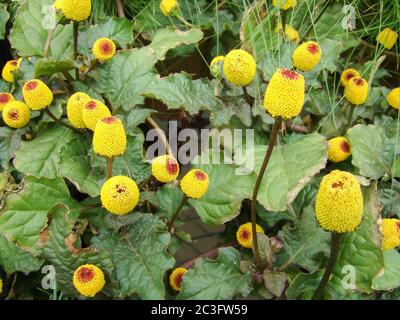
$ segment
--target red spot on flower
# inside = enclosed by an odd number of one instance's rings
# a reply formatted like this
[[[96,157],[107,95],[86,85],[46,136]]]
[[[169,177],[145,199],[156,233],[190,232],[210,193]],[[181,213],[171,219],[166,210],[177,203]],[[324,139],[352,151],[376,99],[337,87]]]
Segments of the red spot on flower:
[[[13,66],[17,66],[18,64],[17,60],[14,60],[9,63]]]
[[[298,74],[297,72],[296,72],[288,69],[285,69],[281,70],[281,73],[283,77],[291,80],[297,80],[299,75]]]
[[[26,89],[26,90],[30,91],[36,89],[38,85],[39,84],[35,81],[31,81],[27,82],[25,87]]]
[[[112,52],[112,45],[107,41],[103,41],[102,43],[101,41],[100,47],[100,51],[104,54],[111,54]]]
[[[339,188],[343,187],[343,182],[341,181],[337,181],[339,182],[336,182],[332,184],[332,188]]]
[[[12,110],[11,109],[8,113],[8,117],[12,120],[16,121],[19,120],[19,115],[18,111]]]
[[[319,46],[316,44],[311,44],[307,46],[307,50],[312,54],[317,54],[319,51]]]
[[[0,94],[0,104],[4,104],[9,102],[10,100],[10,96],[7,94]]]
[[[178,165],[175,161],[171,159],[167,159],[166,164],[166,168],[167,172],[171,175],[175,175],[178,171]]]
[[[178,273],[175,278],[174,281],[177,287],[180,288],[181,288],[181,284],[183,279],[184,273],[182,272],[180,273]]]
[[[356,76],[354,74],[350,72],[351,73],[349,73],[345,76],[346,80],[349,80],[353,78],[354,77]]]
[[[93,269],[92,268],[82,267],[78,272],[77,277],[80,282],[89,282],[94,278],[95,274]]]
[[[363,86],[364,84],[364,80],[361,78],[353,78],[353,82],[358,86]]]
[[[400,222],[396,222],[396,226],[398,230],[399,229],[400,232]]]
[[[349,143],[345,142],[347,141],[342,141],[340,144],[340,148],[343,152],[348,153],[350,152],[350,147]]]
[[[248,230],[243,230],[241,233],[241,238],[244,240],[249,240],[251,235],[251,232]]]
[[[86,104],[85,108],[91,110],[95,109],[97,105],[95,101],[90,101]]]
[[[124,193],[126,191],[124,187],[119,185],[116,185],[117,194],[118,193]]]
[[[206,180],[206,174],[204,172],[200,171],[195,171],[195,173],[194,174],[197,179],[202,181],[205,180]]]
[[[114,116],[110,116],[110,117],[103,118],[102,121],[104,123],[108,124],[112,124],[117,122],[117,120]]]

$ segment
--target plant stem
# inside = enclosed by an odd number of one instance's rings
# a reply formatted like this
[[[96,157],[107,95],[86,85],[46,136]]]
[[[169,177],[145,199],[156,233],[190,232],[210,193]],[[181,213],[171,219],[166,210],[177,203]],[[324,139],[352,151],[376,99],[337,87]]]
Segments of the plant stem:
[[[328,282],[331,275],[339,253],[340,240],[341,234],[332,232],[331,235],[331,250],[330,255],[327,266],[324,273],[317,290],[316,290],[312,299],[315,300],[320,299]]]
[[[45,112],[51,119],[57,123],[58,123],[72,130],[73,130],[78,133],[82,133],[82,132],[72,126],[69,125],[61,121],[47,108],[46,107]]]
[[[349,114],[347,122],[347,127],[350,128],[352,124],[352,120],[354,115],[355,107],[350,104],[348,104],[350,109],[349,112]]]
[[[79,26],[79,22],[75,21],[73,21],[73,42],[74,58],[75,64],[77,63],[78,53],[78,40]],[[76,80],[79,80],[79,67],[78,69],[76,65],[75,68],[76,76]]]
[[[253,193],[251,204],[251,212],[252,234],[252,239],[254,251],[256,267],[261,268],[261,259],[258,246],[256,227],[256,221],[257,217],[256,212],[256,205],[257,197],[261,183],[263,177],[268,165],[277,137],[280,128],[283,120],[282,118],[276,118],[270,136],[268,148],[264,158],[264,160],[257,178]]]
[[[122,0],[115,0],[115,3],[117,8],[118,16],[121,17],[125,17],[125,15],[123,5],[121,1]]]
[[[244,86],[242,87],[243,91],[244,97],[246,101],[250,106],[251,107],[253,106],[254,102],[253,100],[248,93],[247,88],[248,87]]]
[[[107,157],[106,160],[106,180],[110,179],[112,176],[112,170],[113,162],[113,158]]]
[[[286,39],[285,30],[286,32],[286,23],[287,11],[285,10],[280,10],[280,14],[282,26],[282,30],[284,39]]]
[[[159,135],[160,140],[163,144],[166,150],[166,153],[169,155],[173,156],[173,153],[168,141],[168,140],[164,132],[159,126],[155,120],[150,116],[146,119],[154,129],[156,129]]]
[[[188,198],[185,194],[181,201],[179,205],[173,215],[169,223],[168,224],[168,231],[171,232],[171,230],[176,219],[179,215],[182,209],[186,203],[188,199]]]

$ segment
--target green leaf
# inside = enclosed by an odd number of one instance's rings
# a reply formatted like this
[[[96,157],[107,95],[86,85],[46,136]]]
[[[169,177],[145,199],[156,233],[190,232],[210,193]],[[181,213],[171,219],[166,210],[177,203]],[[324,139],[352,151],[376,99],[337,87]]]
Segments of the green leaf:
[[[21,143],[21,146],[17,152],[15,152],[15,157],[14,164],[17,170],[29,175],[39,178],[43,177],[52,179],[58,176],[58,172],[60,159],[60,155],[62,147],[70,142],[74,138],[74,133],[72,130],[59,125],[54,125],[47,128],[36,136],[35,140]]]
[[[6,30],[6,26],[7,22],[9,19],[10,15],[7,10],[6,5],[2,4],[1,6],[0,4],[0,37],[2,40],[5,36]]]
[[[115,268],[114,276],[119,284],[121,296],[137,293],[143,299],[164,299],[165,291],[163,281],[164,273],[174,265],[174,261],[173,257],[166,253],[171,240],[170,235],[166,230],[164,223],[156,217],[149,214],[145,214],[135,223],[126,227],[118,234],[111,230],[102,230],[99,236],[93,238],[92,242],[96,248],[106,251],[111,255]]]
[[[54,74],[60,72],[60,73],[67,72],[73,69],[75,65],[73,60],[70,59],[58,60],[54,58],[45,58],[41,59],[38,59],[38,60],[35,65],[35,78],[38,78],[42,76],[49,76]]]
[[[14,158],[15,151],[19,149],[21,142],[21,135],[25,133],[27,130],[26,128],[20,129],[15,130],[7,127],[0,127],[0,157],[1,165],[4,169],[8,169],[10,160]]]
[[[78,208],[78,203],[70,197],[67,186],[62,178],[57,178],[53,180],[43,179],[37,179],[33,177],[27,177],[23,182],[23,188],[17,193],[11,193],[5,200],[5,204],[0,213],[0,233],[15,244],[26,250],[35,253],[40,250],[40,235],[47,224],[49,211],[54,205],[62,203],[72,208]]]
[[[303,300],[312,298],[316,289],[318,286],[322,277],[323,273],[322,271],[318,271],[311,273],[298,273],[293,280],[286,292],[287,298],[290,300],[301,299]]]
[[[157,191],[156,196],[159,201],[160,205],[159,212],[163,217],[170,219],[178,207],[183,197],[183,194],[181,190],[178,186],[171,184],[166,184]]]
[[[304,209],[302,216],[296,220],[294,228],[286,224],[279,233],[279,237],[283,238],[285,245],[285,251],[288,256],[288,261],[293,264],[296,264],[310,272],[316,271],[319,267],[323,258],[329,254],[329,242],[330,238],[329,233],[324,231],[318,224],[316,220],[314,211],[312,207],[308,207]]]
[[[250,292],[252,288],[251,283],[251,276],[250,272],[242,274],[240,270],[240,252],[231,247],[219,249],[219,257],[215,260],[207,260],[203,258],[199,258],[196,262],[193,268],[188,271],[183,278],[182,285],[182,290],[177,298],[179,300],[224,300],[231,299],[238,295],[247,296]]]
[[[91,53],[92,48],[95,42],[96,41],[101,38],[108,38],[117,43],[119,47],[126,48],[129,44],[133,42],[133,27],[132,22],[125,18],[111,17],[93,26],[83,30],[79,32],[78,49],[79,53],[84,54]]]
[[[274,296],[279,297],[281,296],[285,288],[286,282],[287,282],[287,278],[286,274],[282,272],[278,272],[264,271],[263,276],[264,282],[266,289],[274,295]]]
[[[74,225],[76,221],[71,217],[69,209],[64,205],[59,205],[52,208],[50,212],[51,217],[51,221],[47,230],[47,240],[44,249],[44,256],[51,264],[55,268],[56,274],[57,287],[65,294],[69,296],[77,296],[79,294],[73,286],[72,282],[74,271],[80,266],[86,264],[93,264],[101,268],[105,275],[106,279],[106,285],[109,285],[109,275],[111,275],[113,268],[112,262],[108,253],[103,251],[100,252],[92,247],[81,248],[79,235],[74,230]]]
[[[126,114],[124,122],[125,126],[125,130],[127,135],[136,135],[136,129],[140,124],[144,123],[149,116],[156,111],[151,109],[137,108],[136,108],[129,110],[129,114]]]
[[[154,79],[143,91],[144,96],[148,98],[153,98],[161,101],[167,105],[169,109],[182,109],[186,111],[191,115],[197,114],[202,110],[213,110],[221,106],[221,102],[214,96],[214,87],[210,81],[204,79],[192,80],[191,76],[183,72],[170,75],[164,78]]]
[[[384,268],[373,280],[372,284],[372,288],[376,290],[392,290],[398,288],[400,285],[400,271],[399,267],[400,263],[400,254],[397,250],[389,250],[384,252]]]
[[[393,140],[386,137],[384,129],[375,125],[358,125],[348,130],[347,134],[352,146],[352,164],[360,170],[361,175],[375,179],[378,179],[385,175],[389,175],[391,170],[395,147],[395,143]]]
[[[158,30],[156,34],[155,34],[149,47],[153,49],[157,56],[158,60],[164,60],[168,51],[169,50],[177,47],[183,44],[191,44],[198,43],[203,37],[203,33],[200,29],[194,28],[184,31],[170,27]]]

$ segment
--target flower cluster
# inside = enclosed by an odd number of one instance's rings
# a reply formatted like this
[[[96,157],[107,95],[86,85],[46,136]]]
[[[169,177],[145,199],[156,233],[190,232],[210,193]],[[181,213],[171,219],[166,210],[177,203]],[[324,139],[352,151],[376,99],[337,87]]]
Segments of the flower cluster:
[[[364,79],[360,77],[354,77],[349,80],[349,81],[345,87],[344,95],[347,100],[351,103],[355,105],[359,105],[363,104],[367,101],[368,97],[369,89],[368,82]]]
[[[224,60],[223,67],[224,74],[227,80],[233,84],[239,86],[246,86],[250,84],[253,80],[256,74],[256,64],[254,59],[252,55],[245,51],[240,49],[229,51]]]
[[[389,28],[386,28],[380,32],[376,39],[378,43],[379,43],[389,50],[393,48],[397,41],[398,37],[398,33],[395,31]]]
[[[18,70],[22,61],[22,58],[21,58],[17,60],[12,60],[7,62],[3,68],[2,73],[2,78],[6,81],[12,83],[14,82],[14,77],[13,72],[16,70]]]
[[[189,198],[198,199],[202,197],[207,193],[209,184],[209,179],[208,175],[204,171],[197,169],[192,169],[183,177],[180,183],[181,188],[184,194]]]
[[[97,123],[94,131],[93,142],[93,148],[96,154],[101,156],[110,158],[123,155],[126,149],[127,141],[124,127],[121,121],[117,117],[112,116],[101,119]]]
[[[382,241],[382,246],[384,250],[388,250],[393,249],[400,246],[400,220],[398,219],[382,219],[381,228],[380,227],[383,238]]]
[[[344,70],[341,76],[340,83],[341,81],[342,86],[346,87],[349,82],[352,78],[359,77],[360,77],[360,75],[357,70],[353,69],[354,68],[350,68],[345,70]]]
[[[294,50],[292,57],[293,61],[293,66],[298,69],[302,71],[310,71],[314,69],[319,63],[321,59],[322,51],[318,43],[311,41],[302,44]]]
[[[29,107],[24,103],[19,101],[12,101],[5,106],[2,112],[2,116],[4,121],[9,127],[16,128],[21,128],[25,126],[30,120],[30,115],[31,115]]]
[[[31,110],[41,110],[46,108],[52,103],[53,99],[53,93],[46,84],[42,81],[38,79],[34,79],[25,83],[22,90],[23,96],[26,103]]]
[[[178,177],[180,170],[179,165],[175,158],[169,155],[163,155],[153,159],[152,164],[152,174],[159,182],[166,183],[174,181]]]
[[[91,129],[89,130],[94,131],[96,127],[97,122],[102,119],[111,116],[111,112],[110,111],[105,104],[100,101],[95,99],[91,99],[85,104],[82,110],[82,118],[86,128]]]
[[[73,284],[77,291],[83,296],[89,297],[93,297],[102,290],[105,284],[105,277],[103,271],[98,267],[94,265],[90,264],[82,265],[75,270],[73,277]]]
[[[329,140],[328,159],[333,162],[336,163],[344,161],[351,155],[351,150],[350,141],[344,137],[336,137]]]
[[[58,0],[52,5],[57,9],[61,10],[64,16],[68,19],[73,20],[79,22],[85,20],[90,17],[91,13],[91,6],[92,8],[91,0]]]
[[[387,96],[387,101],[389,105],[395,109],[399,109],[400,107],[400,87],[399,87],[390,91],[388,95]]]
[[[237,240],[238,242],[242,247],[251,249],[252,247],[253,236],[252,231],[252,225],[249,221],[249,223],[242,224],[238,229],[236,235]],[[257,223],[256,228],[256,232],[259,233],[264,233],[264,229],[260,226]]]
[[[172,288],[176,291],[181,291],[182,287],[182,281],[185,274],[188,270],[185,268],[178,268],[174,269],[170,276],[169,281]]]
[[[100,38],[94,43],[93,48],[92,50],[94,55],[99,61],[103,62],[110,59],[115,55],[116,51],[116,46],[114,42],[110,39],[106,38]]]

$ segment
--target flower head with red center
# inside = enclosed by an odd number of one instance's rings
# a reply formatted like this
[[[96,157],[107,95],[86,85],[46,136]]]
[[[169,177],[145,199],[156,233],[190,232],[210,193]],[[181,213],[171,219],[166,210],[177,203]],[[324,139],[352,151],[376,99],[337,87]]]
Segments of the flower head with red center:
[[[152,175],[159,181],[165,183],[171,182],[175,180],[178,176],[180,170],[179,165],[175,158],[171,156],[167,155],[163,155],[155,158],[152,161]]]
[[[198,199],[202,197],[207,193],[209,184],[209,179],[208,174],[203,171],[199,169],[191,169],[182,179],[180,185],[183,192],[187,197],[191,198]]]
[[[296,49],[293,53],[292,57],[293,61],[293,66],[298,69],[304,71],[310,71],[314,69],[319,63],[321,59],[322,51],[318,43],[311,41],[302,44],[298,47]]]
[[[400,107],[400,87],[399,87],[390,91],[390,93],[388,94],[386,99],[389,105],[395,109],[399,109]]]
[[[41,110],[46,108],[52,103],[53,99],[53,93],[45,83],[38,79],[34,79],[25,83],[22,91],[24,99],[26,103],[31,110]]]
[[[77,268],[74,273],[73,278],[73,284],[77,291],[83,296],[89,297],[93,297],[102,290],[105,284],[105,279],[103,271],[98,267],[94,265],[90,264],[86,264]]]
[[[110,158],[123,155],[126,149],[127,141],[124,127],[121,121],[117,117],[112,116],[101,119],[97,123],[94,131],[93,140],[93,148],[96,154],[106,157]]]
[[[400,220],[398,219],[382,219],[382,222],[380,226],[380,229],[383,237],[382,242],[382,246],[384,250],[388,250],[396,248],[400,246]]]
[[[351,79],[355,77],[359,77],[360,75],[357,70],[351,68],[349,69],[344,70],[341,76],[340,83],[341,81],[342,86],[346,87],[348,83]]]
[[[2,112],[3,121],[10,127],[15,128],[21,128],[25,126],[30,120],[30,110],[28,106],[24,103],[19,101],[12,101],[7,104],[4,108]]]
[[[114,42],[111,39],[107,38],[100,38],[94,43],[93,48],[92,50],[95,57],[100,61],[105,61],[110,59],[115,55],[116,51],[116,46]]]
[[[331,139],[330,139],[328,143],[329,144],[328,155],[328,159],[333,162],[336,163],[344,161],[351,155],[351,152],[350,141],[344,137],[336,137]]]
[[[369,89],[368,82],[364,79],[360,77],[354,77],[350,79],[345,87],[344,95],[347,100],[351,103],[355,105],[359,105],[363,104],[367,101],[368,97]]]
[[[139,190],[136,183],[128,177],[122,176],[114,176],[106,181],[103,185],[101,189],[100,196],[103,207],[113,214],[118,215],[124,215],[128,213],[134,209],[138,203],[139,199]]]
[[[177,291],[181,291],[182,287],[182,281],[185,274],[188,270],[185,268],[178,268],[174,269],[170,276],[169,281],[172,288]]]
[[[298,115],[301,111],[304,103],[305,91],[305,84],[304,77],[300,74],[289,69],[278,69],[273,75],[268,85],[264,99],[264,108],[274,117],[281,117],[285,119],[289,119]]]
[[[246,86],[250,84],[254,80],[256,73],[256,64],[253,56],[249,53],[241,49],[237,49],[229,52],[226,56],[223,63],[223,71],[226,78],[229,82],[237,86]]]
[[[0,93],[0,111],[3,111],[4,107],[10,102],[11,102],[15,100],[12,94],[8,93]]]
[[[3,68],[2,73],[2,78],[6,81],[12,83],[14,82],[14,78],[13,71],[18,70],[19,66],[19,64],[17,60],[10,60],[12,61],[8,61]]]
[[[252,225],[249,221],[249,223],[242,224],[238,229],[236,235],[237,240],[240,245],[245,248],[252,248],[252,243],[253,239],[252,234]],[[256,232],[259,233],[264,233],[264,229],[260,226],[257,223],[256,228]]]
[[[110,117],[111,113],[107,106],[100,101],[94,99],[90,99],[92,100],[87,101],[82,110],[82,118],[84,123],[86,127],[87,128],[93,131],[95,130],[98,121],[104,118]]]

